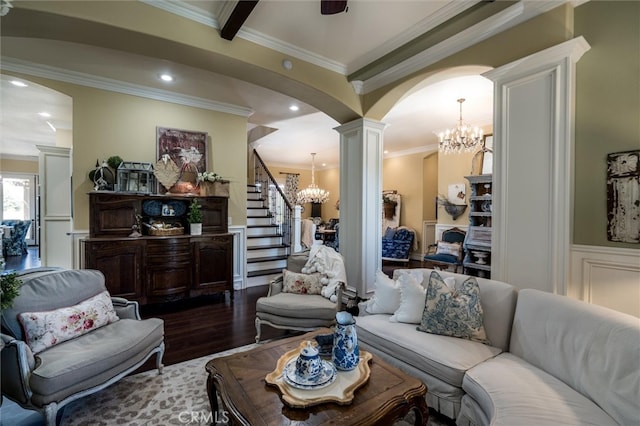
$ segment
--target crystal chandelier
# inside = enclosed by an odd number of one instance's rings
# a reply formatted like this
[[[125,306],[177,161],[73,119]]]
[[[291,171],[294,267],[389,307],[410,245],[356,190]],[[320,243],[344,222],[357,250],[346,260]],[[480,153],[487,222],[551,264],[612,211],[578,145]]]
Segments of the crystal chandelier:
[[[444,132],[438,133],[439,141],[439,149],[446,154],[453,153],[470,152],[482,145],[483,137],[483,131],[477,127],[472,128],[467,124],[463,122],[462,115],[462,103],[466,100],[463,98],[456,100],[460,105],[460,117],[457,126],[453,129],[448,129]]]
[[[312,153],[311,184],[307,188],[302,190],[297,193],[297,201],[299,205],[307,203],[324,203],[328,200],[329,196],[329,192],[324,190],[320,188],[315,184],[315,180],[314,176],[315,170],[314,160],[316,153]]]

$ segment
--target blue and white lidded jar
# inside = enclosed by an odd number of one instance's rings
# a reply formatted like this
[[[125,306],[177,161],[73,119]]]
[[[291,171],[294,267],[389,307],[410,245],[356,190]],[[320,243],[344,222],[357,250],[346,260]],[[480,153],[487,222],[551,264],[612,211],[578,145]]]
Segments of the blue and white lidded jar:
[[[351,314],[343,311],[336,314],[337,323],[335,328],[332,360],[336,368],[340,370],[351,370],[357,367],[359,363],[359,349],[356,331],[356,324],[355,320]]]
[[[320,375],[322,368],[322,361],[319,355],[318,349],[312,345],[311,341],[307,341],[307,345],[302,349],[296,361],[296,375],[301,378],[308,381],[312,381]]]

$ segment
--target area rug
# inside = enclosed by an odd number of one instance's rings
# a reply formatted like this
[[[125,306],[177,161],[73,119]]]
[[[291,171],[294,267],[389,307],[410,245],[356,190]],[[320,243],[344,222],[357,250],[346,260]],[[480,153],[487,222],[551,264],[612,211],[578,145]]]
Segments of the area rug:
[[[155,425],[171,425],[226,424],[224,416],[212,416],[206,389],[206,377],[205,366],[208,361],[214,358],[248,350],[258,345],[250,344],[242,347],[164,367],[162,376],[155,369],[127,377],[113,385],[97,393],[73,402],[65,407],[60,422],[60,426],[106,426],[121,425],[132,426]],[[449,424],[431,414],[428,426],[443,426]],[[405,419],[398,422],[396,426],[407,426],[413,424],[413,415],[411,412]]]

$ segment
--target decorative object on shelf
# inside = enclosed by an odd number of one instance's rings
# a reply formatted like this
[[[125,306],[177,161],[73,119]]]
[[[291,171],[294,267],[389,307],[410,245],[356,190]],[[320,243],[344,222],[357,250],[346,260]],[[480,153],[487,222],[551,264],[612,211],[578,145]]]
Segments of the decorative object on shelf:
[[[399,195],[394,191],[392,192],[383,192],[383,207],[384,215],[385,219],[393,219],[396,213],[396,207],[398,204],[398,199]]]
[[[202,231],[202,218],[201,207],[197,199],[193,198],[189,206],[189,209],[187,219],[190,225],[190,231],[191,235],[201,235]]]
[[[197,178],[199,171],[206,170],[207,163],[206,161],[207,143],[208,133],[202,132],[157,127],[157,158],[162,159],[165,154],[178,166],[179,172],[179,176],[177,181],[168,191],[174,193],[194,193],[198,192],[197,183]]]
[[[149,194],[154,191],[155,183],[155,177],[152,163],[140,162],[133,162],[125,161],[120,163],[117,174],[118,174],[118,183],[117,187],[119,192],[127,192]]]
[[[445,130],[445,131],[438,134],[439,140],[439,150],[445,154],[453,153],[470,152],[477,148],[483,140],[483,135],[482,130],[477,127],[472,128],[467,124],[463,122],[462,113],[462,103],[466,101],[463,97],[457,100],[460,105],[460,115],[458,123],[454,128]]]
[[[484,135],[481,147],[474,155],[472,159],[472,169],[470,175],[492,174],[493,162],[493,135],[489,134],[490,135]]]
[[[315,164],[314,162],[316,153],[311,153],[312,158],[311,179],[311,184],[306,188],[298,192],[297,197],[297,203],[301,205],[308,203],[317,203],[322,204],[328,201],[330,193],[318,187],[315,183]]]
[[[7,309],[13,306],[13,301],[19,294],[21,284],[22,286],[22,281],[18,277],[17,273],[7,273],[0,276],[0,301],[1,299],[0,308],[1,310]]]
[[[153,220],[148,224],[144,223],[149,229],[149,235],[156,236],[165,236],[184,235],[184,229],[179,222],[167,222],[159,220]]]
[[[437,204],[443,206],[446,212],[451,215],[453,220],[455,220],[459,217],[466,211],[467,205],[465,204],[455,204],[443,196],[441,195],[436,198]]]
[[[142,216],[139,214],[134,209],[134,222],[132,226],[132,231],[130,235],[129,233],[129,237],[135,238],[143,236],[142,235]]]
[[[640,150],[628,151],[608,154],[607,159],[607,237],[609,241],[632,243],[640,243],[640,204],[637,197],[640,192]]]
[[[107,159],[107,163],[110,168],[114,171],[117,171],[120,165],[123,161],[122,158],[116,155],[117,156],[112,156]]]
[[[334,339],[332,361],[337,369],[347,371],[352,370],[358,366],[360,359],[359,349],[356,331],[356,322],[352,315],[344,310],[336,314],[336,324],[334,332]]]
[[[484,265],[488,264],[486,259],[488,258],[489,254],[488,252],[480,251],[472,251],[472,254],[477,258],[476,263],[480,265]]]
[[[154,169],[154,175],[159,183],[164,187],[166,191],[169,191],[173,185],[177,182],[180,175],[180,171],[178,167],[168,154],[163,154],[161,158],[156,162]]]
[[[198,174],[197,180],[200,191],[200,195],[205,196],[222,196],[229,197],[229,187],[230,181],[213,172],[203,172]]]
[[[101,165],[97,159],[96,163],[96,167],[89,173],[89,177],[94,184],[94,190],[98,191],[101,190],[108,190],[110,191],[114,189],[115,178],[114,174],[108,166],[106,161],[103,161]]]

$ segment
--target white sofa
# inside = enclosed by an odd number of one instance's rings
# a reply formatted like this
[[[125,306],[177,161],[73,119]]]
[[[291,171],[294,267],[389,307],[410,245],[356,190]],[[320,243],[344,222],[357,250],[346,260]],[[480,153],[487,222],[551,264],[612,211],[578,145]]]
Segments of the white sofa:
[[[499,281],[477,278],[480,289],[480,301],[484,312],[483,323],[490,345],[459,338],[425,333],[417,330],[417,324],[389,322],[390,314],[366,315],[365,303],[361,303],[357,326],[358,339],[362,347],[424,381],[428,388],[427,402],[430,407],[451,418],[459,425],[640,425],[640,319],[604,308],[561,296],[530,289],[518,291],[513,286]],[[468,277],[444,271],[436,271],[444,278],[453,276],[458,284]],[[433,270],[422,269],[425,288]],[[395,270],[394,279],[411,270]]]

